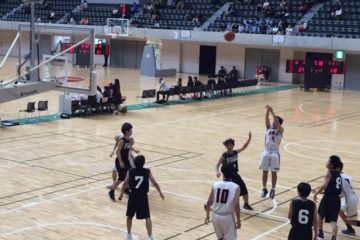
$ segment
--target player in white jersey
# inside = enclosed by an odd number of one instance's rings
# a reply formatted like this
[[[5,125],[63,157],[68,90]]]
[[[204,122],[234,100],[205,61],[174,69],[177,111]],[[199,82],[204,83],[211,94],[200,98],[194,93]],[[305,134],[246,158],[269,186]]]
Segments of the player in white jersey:
[[[275,196],[275,189],[277,181],[277,173],[280,169],[280,159],[279,148],[284,131],[284,128],[282,127],[283,119],[275,114],[271,106],[266,105],[265,123],[267,130],[265,138],[265,147],[261,157],[259,169],[263,170],[262,178],[263,188],[261,195],[262,199],[266,197],[268,192],[267,187],[268,173],[271,169],[272,177],[272,188],[270,192],[269,197],[273,199]],[[271,114],[273,118],[273,123],[271,126],[269,115]]]
[[[341,161],[340,168],[340,175],[342,179],[342,195],[345,199],[342,202],[340,212],[339,214],[342,219],[348,228],[342,231],[343,234],[351,235],[355,235],[355,231],[352,227],[351,225],[359,226],[359,220],[358,222],[357,217],[358,210],[357,208],[359,200],[357,195],[352,185],[352,177],[342,172],[343,167],[343,163]]]
[[[234,170],[232,166],[228,164],[222,164],[221,170],[224,179],[222,181],[218,181],[214,183],[209,196],[206,206],[206,216],[205,223],[208,224],[210,220],[210,210],[214,211],[213,212],[213,217],[212,219],[215,232],[218,240],[237,240],[236,228],[241,228],[240,215],[240,206],[239,202],[240,192],[240,188],[237,184],[232,182],[232,178],[234,174]],[[236,222],[234,214],[235,212],[236,218]]]

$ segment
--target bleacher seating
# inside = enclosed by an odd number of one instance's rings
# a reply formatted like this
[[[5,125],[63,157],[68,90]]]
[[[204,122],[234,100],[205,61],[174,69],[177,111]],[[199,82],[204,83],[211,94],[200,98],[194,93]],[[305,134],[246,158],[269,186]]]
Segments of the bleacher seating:
[[[21,1],[19,0],[7,0],[2,2],[1,1],[0,14],[0,19],[8,13],[9,13],[14,9],[18,7],[21,3]]]
[[[178,10],[175,5],[171,6],[158,4],[156,8],[159,14],[159,18],[155,20],[139,6],[139,11],[136,15],[127,14],[126,17],[131,19],[131,23],[132,27],[192,30],[200,26],[222,6],[227,2],[234,3],[236,11],[231,14],[224,13],[213,23],[205,30],[210,31],[224,31],[234,24],[242,26],[241,32],[270,34],[277,33],[271,30],[275,28],[283,18],[284,24],[289,24],[293,26],[298,23],[303,15],[299,9],[302,0],[296,0],[288,1],[289,6],[288,14],[284,17],[280,16],[278,10],[281,0],[270,0],[270,6],[273,11],[272,16],[266,16],[258,10],[259,6],[254,0],[249,4],[242,1],[218,0],[184,0],[184,8]],[[324,6],[320,9],[308,23],[305,31],[297,34],[303,36],[335,37],[342,38],[360,38],[360,1],[354,0],[344,0],[337,2],[329,1],[325,2]],[[89,25],[93,25],[102,26],[106,24],[106,19],[113,17],[112,12],[114,8],[120,9],[119,4],[88,4],[88,8],[79,12],[80,0],[67,1],[59,0],[51,0],[46,8],[44,4],[36,5],[35,17],[38,22],[49,23],[59,23],[62,18],[66,15],[75,17],[74,18],[77,25],[84,16],[89,16]],[[23,4],[21,0],[2,0],[0,10],[0,19],[10,21],[29,22],[30,16],[30,9]],[[330,15],[330,10],[339,6],[343,12],[341,18],[335,18]],[[51,11],[55,11],[55,19],[49,20],[49,14]],[[196,16],[200,16],[199,21],[192,21]],[[131,6],[127,5],[128,13],[130,10]],[[284,33],[284,27],[279,31]],[[233,29],[236,33],[239,28]],[[247,25],[243,25],[246,19]]]
[[[249,4],[239,3],[238,2],[234,4],[236,9],[235,13],[230,16],[223,13],[214,23],[209,26],[208,31],[225,31],[228,23],[240,25],[244,24],[244,20],[247,20],[251,22],[250,25],[255,25],[251,23],[261,20],[266,26],[271,25],[269,27],[273,26],[277,26],[280,21],[280,18],[277,10],[280,4],[280,0],[270,1],[270,7],[273,11],[272,17],[265,17],[263,13],[259,12],[256,3]],[[300,0],[289,1],[289,15],[284,18],[286,20],[287,24],[294,25],[300,20],[303,14],[300,12],[299,7],[302,1]],[[243,32],[252,33],[270,33],[266,29],[260,30],[262,29],[249,28],[251,29],[244,29]]]
[[[57,0],[53,0],[49,2],[49,6],[45,8],[43,5],[36,4],[35,7],[35,19],[39,22],[46,23],[50,22],[55,23],[59,20],[64,17],[65,14],[70,14],[76,6],[78,6],[80,2],[80,0],[69,1]],[[30,8],[26,6],[21,6],[23,7],[19,10],[15,11],[14,15],[9,15],[6,20],[10,21],[29,22],[30,20]],[[51,11],[55,11],[55,19],[50,21],[48,17]]]
[[[214,14],[214,12],[220,8],[221,5],[211,4],[212,0],[186,0],[184,3],[185,5],[184,9],[177,9],[174,7],[164,6],[158,9],[160,15],[160,19],[158,20],[151,19],[147,13],[141,13],[137,16],[136,21],[133,21],[132,25],[135,26],[147,28],[173,29],[184,30],[192,30],[197,27],[204,23],[208,18]],[[200,16],[199,20],[198,22],[192,21],[195,16]],[[155,25],[158,24],[158,26]]]
[[[350,38],[360,38],[360,2],[356,0],[342,0],[341,2],[333,4],[329,2],[324,5],[308,24],[306,31],[300,35],[310,36],[327,37]],[[330,12],[332,8],[337,6],[341,7],[343,12],[341,17],[337,18],[331,16]]]
[[[115,8],[119,9],[120,4],[88,4],[88,8],[86,10],[79,12],[73,14],[75,18],[76,23],[79,24],[80,20],[85,16],[89,17],[89,25],[102,26],[106,25],[106,19],[112,17],[112,10]]]

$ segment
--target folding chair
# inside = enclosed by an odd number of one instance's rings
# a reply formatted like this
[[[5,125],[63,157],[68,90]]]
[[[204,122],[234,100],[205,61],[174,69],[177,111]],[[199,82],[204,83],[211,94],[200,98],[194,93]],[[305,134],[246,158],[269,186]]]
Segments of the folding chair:
[[[136,99],[141,98],[141,104],[143,104],[143,100],[148,98],[149,90],[144,90],[143,89],[142,94],[141,96],[136,96]]]
[[[48,114],[48,101],[39,101],[38,104],[38,106],[36,110],[38,111],[38,117],[40,117],[40,112],[45,111],[47,111]]]
[[[25,113],[25,118],[27,113],[30,115],[30,114],[35,112],[35,102],[28,102],[27,104],[27,108],[23,110],[19,110],[19,114],[18,118],[20,118],[20,113],[23,112]]]

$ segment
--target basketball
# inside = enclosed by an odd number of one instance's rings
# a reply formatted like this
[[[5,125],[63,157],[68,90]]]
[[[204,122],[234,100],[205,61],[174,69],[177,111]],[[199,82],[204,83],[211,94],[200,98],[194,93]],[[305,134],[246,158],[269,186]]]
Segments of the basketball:
[[[226,33],[225,31],[224,38],[225,40],[229,42],[233,41],[235,38],[235,33],[231,31],[227,31]]]

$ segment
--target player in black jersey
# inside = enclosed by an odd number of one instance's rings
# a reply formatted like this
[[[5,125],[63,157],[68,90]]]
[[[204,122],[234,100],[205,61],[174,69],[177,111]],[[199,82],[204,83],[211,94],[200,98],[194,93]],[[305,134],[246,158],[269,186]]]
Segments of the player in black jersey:
[[[222,164],[228,164],[232,165],[236,173],[233,178],[232,181],[237,184],[239,185],[241,191],[239,195],[243,197],[244,203],[243,208],[249,210],[253,210],[253,208],[249,205],[249,201],[248,192],[246,185],[239,174],[238,173],[239,170],[238,165],[238,154],[243,151],[247,148],[250,142],[252,137],[251,132],[249,132],[248,139],[242,147],[234,150],[235,141],[231,138],[224,141],[223,143],[227,150],[227,151],[223,153],[215,167],[216,176],[219,178],[221,175],[219,168]]]
[[[119,140],[117,143],[116,152],[117,157],[115,160],[115,164],[118,175],[118,179],[114,182],[110,188],[111,189],[109,192],[109,196],[114,202],[115,200],[115,190],[121,183],[125,179],[127,171],[131,168],[130,162],[129,159],[129,153],[131,150],[137,152],[139,152],[133,148],[134,141],[132,137],[131,138],[132,132],[132,128],[133,128],[131,124],[126,122],[122,125],[121,130],[123,135]]]
[[[148,236],[148,240],[153,240],[152,233],[152,222],[151,222],[149,205],[148,201],[149,179],[153,185],[157,190],[164,201],[164,196],[158,184],[149,169],[143,167],[145,163],[145,157],[141,155],[137,155],[134,160],[135,168],[129,170],[128,172],[121,190],[119,200],[121,200],[126,187],[129,186],[130,190],[126,214],[127,218],[127,232],[128,230],[127,240],[131,240],[132,238],[131,230],[132,226],[132,219],[136,212],[136,219],[146,219],[146,225]]]
[[[294,200],[290,204],[288,217],[291,221],[292,228],[289,233],[288,240],[317,240],[317,221],[316,216],[317,208],[315,203],[311,200],[307,199],[311,191],[311,187],[308,183],[300,182],[297,187],[298,194],[298,198]],[[312,233],[314,230],[314,236]]]
[[[342,190],[342,179],[340,175],[340,169],[341,161],[339,157],[335,155],[330,156],[326,166],[328,170],[326,174],[324,184],[318,189],[314,195],[315,203],[317,200],[317,195],[320,193],[325,193],[320,203],[318,211],[318,224],[319,228],[318,239],[324,239],[323,226],[323,221],[331,224],[332,234],[331,240],[336,240],[337,232],[338,231],[337,220],[341,205],[340,195]]]

